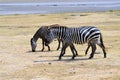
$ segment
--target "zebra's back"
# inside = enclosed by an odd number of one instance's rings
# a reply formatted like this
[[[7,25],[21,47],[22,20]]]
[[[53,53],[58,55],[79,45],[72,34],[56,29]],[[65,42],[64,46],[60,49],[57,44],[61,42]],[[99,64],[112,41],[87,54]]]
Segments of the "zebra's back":
[[[78,44],[82,44],[90,41],[91,40],[99,38],[101,33],[99,29],[95,27],[91,26],[84,26],[80,27],[74,28],[69,28],[66,34],[67,34],[67,35],[72,42]]]

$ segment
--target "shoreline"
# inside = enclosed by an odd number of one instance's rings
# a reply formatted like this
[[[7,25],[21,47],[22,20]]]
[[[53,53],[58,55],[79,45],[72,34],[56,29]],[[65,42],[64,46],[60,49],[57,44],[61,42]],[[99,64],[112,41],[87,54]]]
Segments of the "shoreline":
[[[120,10],[110,10],[112,9],[108,10],[105,10],[101,9],[103,10],[98,9],[100,10],[96,10],[90,11],[92,10],[81,11],[77,12],[79,11],[74,11],[70,12],[72,11],[64,12],[60,12],[46,13],[23,13],[19,14],[21,13],[8,14],[0,14],[0,16],[4,16],[17,15],[43,15],[56,14],[61,14],[74,13],[93,13],[106,12],[111,12],[120,11]]]
[[[55,15],[59,14],[57,15],[64,14],[69,14],[82,13],[82,14],[86,13],[90,14],[88,13],[100,13],[113,12],[120,12],[120,10],[109,10],[105,11],[92,11],[80,12],[65,12],[53,13],[32,13],[20,14],[3,14],[1,15],[0,13],[0,16],[11,16],[24,15],[39,15],[43,16],[50,15]],[[75,16],[74,14],[73,16]],[[76,14],[76,16],[77,16],[77,15]]]
[[[54,13],[30,13],[18,14],[0,14],[0,16],[11,16],[24,15],[44,15],[42,16],[48,15],[61,14],[69,14],[70,13],[70,14],[74,13],[72,14],[77,13],[97,13],[110,12],[116,12],[120,11],[120,10],[108,10],[104,11],[86,11],[82,12],[84,11],[80,12],[64,12]]]
[[[51,0],[53,1],[49,0],[16,0],[18,1],[14,0],[0,0],[0,3],[9,2],[75,2],[75,0]],[[76,0],[76,2],[93,2],[91,1],[95,2],[108,1],[114,1],[112,0],[96,0],[98,1],[94,0]],[[113,0],[116,1],[120,1],[118,0]]]
[[[53,2],[39,3],[33,2],[27,3],[21,2],[23,3],[16,2],[18,3],[0,3],[0,15],[4,15],[17,14],[48,14],[59,13],[63,13],[78,12],[96,12],[107,11],[116,10],[120,10],[120,1],[118,2],[113,2],[115,1],[109,2],[104,1],[102,2]]]

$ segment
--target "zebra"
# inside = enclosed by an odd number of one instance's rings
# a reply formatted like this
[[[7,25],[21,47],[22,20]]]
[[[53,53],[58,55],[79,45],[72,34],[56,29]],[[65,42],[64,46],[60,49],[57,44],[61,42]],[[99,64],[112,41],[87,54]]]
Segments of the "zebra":
[[[53,24],[55,25],[46,26],[42,26],[39,28],[31,39],[30,41],[32,50],[32,52],[35,52],[36,51],[37,43],[36,43],[39,38],[43,39],[42,40],[42,47],[41,51],[45,50],[44,49],[44,45],[48,47],[48,51],[50,51],[50,49],[49,45],[46,44],[45,40],[45,36],[47,32],[47,30],[49,27],[58,26],[57,24]],[[63,41],[59,39],[57,39],[59,44],[58,45],[57,51],[58,49],[59,51],[60,45],[60,43]]]
[[[46,37],[45,35],[46,44],[48,44],[52,42],[54,38],[59,38],[63,39],[64,43],[63,48],[62,46],[61,52],[59,58],[60,61],[63,55],[64,57],[65,52],[67,47],[70,46],[70,48],[73,54],[72,59],[73,59],[78,55],[77,50],[76,50],[74,45],[73,43],[77,44],[81,44],[88,43],[88,47],[85,54],[87,54],[88,49],[91,47],[92,51],[90,55],[89,59],[92,59],[94,56],[94,54],[96,50],[96,44],[100,46],[102,49],[104,54],[104,58],[106,58],[106,54],[105,47],[103,43],[102,35],[100,31],[97,27],[91,26],[84,26],[72,28],[67,28],[63,26],[61,27],[62,26],[56,27],[57,26],[50,28],[48,28],[47,33]]]

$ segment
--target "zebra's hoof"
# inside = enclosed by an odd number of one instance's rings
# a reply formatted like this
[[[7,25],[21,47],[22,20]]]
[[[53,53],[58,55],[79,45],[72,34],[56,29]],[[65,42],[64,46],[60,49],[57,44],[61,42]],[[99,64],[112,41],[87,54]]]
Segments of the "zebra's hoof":
[[[105,55],[104,58],[107,58]]]
[[[59,50],[59,48],[55,49],[58,50]]]
[[[35,50],[32,50],[32,52],[35,52]]]
[[[61,57],[59,57],[59,60],[61,60]]]
[[[87,55],[85,52],[85,57]]]
[[[78,54],[75,55],[78,56]]]
[[[43,52],[45,50],[43,49],[40,51]]]
[[[74,57],[72,57],[72,60],[74,60]]]
[[[89,59],[90,59],[94,58],[90,56]]]

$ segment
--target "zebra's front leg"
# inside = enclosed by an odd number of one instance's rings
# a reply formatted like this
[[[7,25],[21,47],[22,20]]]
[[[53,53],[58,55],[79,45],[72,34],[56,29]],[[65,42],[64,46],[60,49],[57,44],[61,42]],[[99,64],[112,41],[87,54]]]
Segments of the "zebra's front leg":
[[[57,50],[59,50],[61,41],[62,40],[58,39],[58,46]]]
[[[76,49],[75,50],[75,46],[74,48],[76,55],[77,57],[78,55],[78,53]]]
[[[70,45],[71,52],[72,50],[73,55],[72,59],[73,59],[78,55],[77,51],[74,46],[73,43]],[[75,51],[75,52],[74,53],[74,51]],[[75,53],[76,53],[76,54],[75,55]]]
[[[44,49],[44,40],[42,38],[42,47],[41,51],[45,50]]]
[[[91,44],[92,49],[92,53],[90,55],[89,59],[92,59],[94,56],[94,54],[96,50],[96,45],[95,44]]]
[[[76,50],[74,45],[72,43],[72,47],[76,54],[74,55],[78,56],[78,54],[77,50]]]
[[[61,57],[64,56],[65,52],[65,51],[68,46],[66,43],[62,48],[61,51],[59,58],[60,61],[61,59]]]

